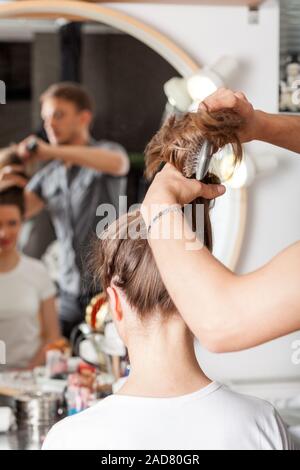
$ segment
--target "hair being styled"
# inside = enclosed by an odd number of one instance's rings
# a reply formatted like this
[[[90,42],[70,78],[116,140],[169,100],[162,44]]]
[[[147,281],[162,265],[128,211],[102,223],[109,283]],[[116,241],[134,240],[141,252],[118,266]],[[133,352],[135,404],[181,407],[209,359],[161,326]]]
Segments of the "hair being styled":
[[[231,110],[217,111],[219,112],[210,113],[203,111],[196,113],[187,113],[181,116],[171,116],[153,138],[147,146],[145,151],[146,161],[146,169],[145,174],[148,179],[152,179],[163,163],[171,163],[185,176],[191,176],[186,174],[186,169],[192,157],[197,154],[206,139],[212,144],[214,154],[226,145],[231,143],[234,159],[233,166],[237,165],[242,159],[243,151],[241,143],[238,136],[238,132],[242,129],[244,122],[238,114]],[[213,248],[212,232],[209,212],[213,205],[214,201],[209,201],[203,198],[199,198],[193,202],[204,205],[204,244],[211,252]],[[207,184],[218,184],[221,182],[218,176],[209,172],[202,181]],[[193,227],[195,222],[193,219]]]
[[[0,192],[0,206],[6,205],[10,205],[17,206],[23,216],[25,212],[25,205],[24,192],[22,188],[15,186],[1,191]],[[15,151],[15,147],[16,146],[12,145],[8,147],[0,150],[0,170],[4,167],[10,165],[23,165],[22,160],[18,156]],[[27,176],[22,172],[18,173],[25,178]]]
[[[87,110],[93,113],[94,104],[92,99],[86,89],[81,85],[76,83],[70,82],[62,82],[51,85],[41,96],[40,99],[41,105],[47,98],[56,98],[65,100],[73,103],[76,107],[78,111],[83,111]]]
[[[146,229],[141,213],[137,211],[125,215],[109,226],[107,230],[102,233],[101,239],[96,241],[92,258],[93,272],[104,291],[113,283],[123,291],[130,305],[142,319],[156,312],[160,312],[164,317],[177,311],[163,283],[146,236],[132,237],[131,227],[135,228],[134,233],[145,234]],[[242,157],[242,148],[237,133],[243,124],[241,120],[234,112],[223,112],[210,115],[206,113],[196,114],[189,113],[179,118],[171,117],[148,145],[146,151],[146,173],[149,178],[153,176],[163,162],[170,162],[183,174],[187,156],[199,148],[205,137],[212,142],[215,152],[228,143],[232,144],[236,161],[240,161]],[[205,234],[204,245],[212,251],[212,233],[209,213],[210,201],[203,200],[205,208]],[[219,179],[210,173],[204,180],[205,183],[216,183]]]
[[[147,146],[145,151],[146,159],[146,170],[145,174],[148,179],[152,178],[162,163],[172,163],[183,175],[185,168],[187,159],[192,155],[198,152],[205,139],[209,140],[213,147],[213,153],[216,153],[226,145],[231,143],[236,164],[241,161],[243,153],[242,146],[237,133],[241,131],[244,121],[238,114],[230,110],[225,110],[212,113],[204,111],[196,113],[187,113],[180,116],[171,116],[160,129]],[[208,173],[207,179],[212,176]]]
[[[23,163],[21,159],[17,154],[16,150],[16,146],[17,145],[13,144],[9,146],[1,149],[0,150],[0,169],[1,169],[6,166],[11,165],[23,165]]]
[[[106,231],[101,235],[101,239],[96,241],[93,251],[92,262],[92,268],[96,282],[100,282],[101,287],[105,292],[112,282],[123,291],[129,304],[138,314],[142,319],[155,312],[159,312],[165,316],[176,312],[176,309],[164,285],[158,270],[150,247],[146,237],[132,237],[132,227],[140,234],[145,233],[145,225],[142,217],[139,211],[135,211],[122,216],[115,222],[110,225]]]

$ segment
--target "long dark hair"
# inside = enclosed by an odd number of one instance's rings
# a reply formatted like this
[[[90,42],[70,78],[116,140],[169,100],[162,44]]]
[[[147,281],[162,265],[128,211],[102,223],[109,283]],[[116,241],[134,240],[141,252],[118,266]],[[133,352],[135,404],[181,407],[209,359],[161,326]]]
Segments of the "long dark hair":
[[[25,204],[24,191],[21,187],[14,186],[7,189],[0,191],[0,205],[13,205],[18,207],[20,211],[22,216],[24,216],[25,210]],[[6,166],[11,165],[22,165],[22,160],[18,156],[15,151],[15,146],[13,145],[0,151],[0,169]],[[19,172],[18,174],[26,178],[25,172]]]

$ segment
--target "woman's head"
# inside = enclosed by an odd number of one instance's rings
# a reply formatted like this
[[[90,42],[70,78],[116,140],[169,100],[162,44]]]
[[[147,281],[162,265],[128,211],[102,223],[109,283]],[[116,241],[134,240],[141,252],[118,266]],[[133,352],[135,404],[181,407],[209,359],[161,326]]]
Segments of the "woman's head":
[[[7,252],[15,249],[17,245],[19,235],[22,225],[22,220],[24,212],[24,201],[23,190],[20,188],[14,187],[1,192],[0,193],[0,253]]]
[[[144,222],[139,210],[122,216],[107,229],[95,243],[93,261],[93,269],[96,281],[109,296],[111,306],[115,313],[115,320],[120,334],[126,344],[128,330],[135,324],[145,325],[154,320],[165,320],[178,313],[163,283],[146,237]],[[124,318],[119,318],[122,310]]]
[[[4,252],[8,252],[16,248],[25,210],[25,206],[23,189],[18,187],[11,187],[0,192],[0,254]],[[2,150],[0,159],[1,163],[0,167],[15,164],[22,164],[14,152],[13,146],[9,148]]]
[[[178,312],[163,283],[146,236],[146,227],[140,212],[136,211],[124,215],[111,225],[102,234],[100,239],[95,242],[92,259],[92,267],[96,281],[108,295],[119,332],[126,345],[129,335],[136,326],[146,327],[151,322],[165,322],[175,315],[179,317]]]

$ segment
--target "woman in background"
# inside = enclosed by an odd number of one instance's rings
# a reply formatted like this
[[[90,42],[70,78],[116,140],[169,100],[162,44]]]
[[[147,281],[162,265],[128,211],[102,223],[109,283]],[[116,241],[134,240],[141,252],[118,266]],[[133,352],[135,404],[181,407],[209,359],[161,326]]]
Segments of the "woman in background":
[[[44,363],[46,346],[59,338],[60,334],[55,304],[55,287],[42,263],[19,253],[17,246],[25,209],[24,206],[23,189],[19,187],[8,187],[0,192],[0,339],[6,344],[6,365],[12,368],[33,368]],[[24,175],[20,175],[21,180]]]

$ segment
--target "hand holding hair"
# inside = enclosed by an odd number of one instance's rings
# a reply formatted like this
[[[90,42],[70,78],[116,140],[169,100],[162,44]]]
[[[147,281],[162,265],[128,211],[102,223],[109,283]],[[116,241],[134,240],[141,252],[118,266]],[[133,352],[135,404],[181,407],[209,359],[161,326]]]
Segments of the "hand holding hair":
[[[259,110],[255,110],[252,105],[248,100],[243,92],[237,92],[224,88],[220,88],[201,103],[199,107],[199,111],[205,111],[210,113],[225,110],[230,110],[234,111],[244,120],[244,124],[238,132],[238,137],[242,143],[248,142],[255,140],[266,142],[279,147],[284,148],[296,153],[300,154],[300,143],[299,139],[300,127],[300,117],[297,115],[272,114]]]
[[[143,202],[143,208],[152,204],[178,204],[182,206],[191,202],[198,197],[202,197],[208,200],[211,200],[221,196],[226,192],[226,186],[219,184],[206,184],[193,179],[186,178],[182,173],[169,163],[167,163],[160,172],[157,173],[149,189]]]
[[[205,244],[212,252],[212,240],[209,228],[210,224],[209,213],[214,199],[225,193],[225,187],[220,186],[220,179],[212,171],[208,163],[213,155],[227,145],[231,145],[234,158],[234,165],[242,160],[243,151],[238,134],[244,123],[242,118],[232,110],[228,110],[210,113],[205,110],[197,113],[187,113],[180,116],[171,116],[153,138],[146,148],[146,175],[149,180],[154,176],[163,163],[169,164],[164,170],[157,174],[147,194],[142,207],[142,214],[147,225],[151,224],[148,213],[153,213],[153,205],[178,204],[182,206],[191,203],[193,207],[192,218],[192,225],[194,232],[196,227],[196,208],[198,204],[204,206],[204,215],[205,225],[208,229]],[[206,170],[200,183],[196,180],[200,163]],[[209,153],[203,151],[208,143]]]
[[[205,111],[209,113],[218,112],[226,110],[231,110],[238,114],[243,120],[243,124],[238,132],[238,136],[241,142],[245,143],[256,139],[259,133],[260,123],[260,115],[259,111],[255,111],[253,105],[248,100],[244,93],[240,91],[236,92],[226,88],[219,88],[218,90],[204,100],[199,107],[199,111]]]
[[[0,192],[2,192],[13,187],[18,187],[23,189],[27,185],[28,181],[26,175],[25,168],[20,159],[15,153],[16,147],[13,145],[5,149],[2,149],[0,153]]]

